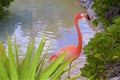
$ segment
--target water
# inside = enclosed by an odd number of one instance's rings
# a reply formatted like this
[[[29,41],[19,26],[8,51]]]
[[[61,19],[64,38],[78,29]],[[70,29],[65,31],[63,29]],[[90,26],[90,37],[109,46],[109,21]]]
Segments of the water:
[[[58,0],[14,0],[16,1],[12,3],[10,7],[11,14],[7,17],[1,21],[0,26],[0,40],[2,40],[5,46],[6,44],[6,30],[10,36],[12,41],[14,40],[14,36],[16,36],[17,40],[17,43],[19,47],[20,53],[19,55],[24,55],[26,50],[27,42],[28,44],[29,40],[35,39],[35,46],[37,47],[38,44],[43,34],[45,36],[46,42],[45,48],[44,51],[48,46],[49,44],[52,40],[52,44],[49,50],[49,53],[53,53],[60,48],[66,45],[75,44],[77,44],[77,35],[75,27],[73,22],[73,18],[74,14],[78,12],[82,12],[83,10],[82,8],[75,5],[73,1],[74,0],[62,0],[64,1]],[[83,45],[87,44],[87,43],[92,36],[94,35],[94,31],[89,27],[86,20],[82,19],[78,21],[80,22],[79,23],[81,30],[83,38]]]

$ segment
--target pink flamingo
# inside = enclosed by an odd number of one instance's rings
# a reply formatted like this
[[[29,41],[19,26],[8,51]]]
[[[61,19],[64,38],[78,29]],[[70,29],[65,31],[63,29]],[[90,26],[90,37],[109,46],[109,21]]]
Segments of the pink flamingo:
[[[60,54],[64,53],[62,52],[67,52],[67,54],[64,60],[68,59],[72,57],[72,61],[73,61],[79,57],[82,49],[82,36],[79,28],[78,21],[79,19],[84,18],[88,18],[88,15],[87,14],[83,14],[77,13],[76,15],[75,13],[74,19],[74,23],[77,31],[78,37],[78,45],[69,45],[62,48],[57,51],[57,53],[53,54],[49,59],[49,61],[51,61],[55,59],[59,56],[60,56]],[[68,77],[70,80],[70,69],[69,71]],[[70,67],[72,62],[71,62],[69,66]]]

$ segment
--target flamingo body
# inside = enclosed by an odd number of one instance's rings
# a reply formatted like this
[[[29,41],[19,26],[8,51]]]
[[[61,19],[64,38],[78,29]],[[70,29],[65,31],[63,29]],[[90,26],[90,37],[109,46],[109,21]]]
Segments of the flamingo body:
[[[73,61],[79,57],[82,49],[82,36],[79,28],[78,21],[79,19],[84,18],[88,18],[88,15],[86,14],[82,14],[79,13],[75,14],[74,18],[74,22],[78,36],[78,45],[69,45],[64,47],[60,49],[54,54],[49,58],[49,61],[51,61],[55,59],[61,55],[59,54],[63,54],[65,51],[67,54],[64,59],[65,60],[70,59],[68,58],[72,58],[72,60]],[[70,68],[69,70],[68,75],[68,79],[70,79]],[[72,62],[71,61],[69,67],[70,67]],[[58,79],[60,80],[60,78]]]
[[[73,60],[78,58],[80,54],[75,54],[75,53],[80,53],[80,51],[79,50],[77,50],[77,46],[75,45],[66,46],[58,50],[57,53],[54,54],[50,57],[50,59],[49,59],[51,61],[55,59],[60,56],[60,54],[62,54],[62,53],[66,52],[67,54],[65,58],[65,61],[66,59],[71,58],[73,57]],[[74,54],[74,55],[73,55]]]
[[[67,53],[66,57],[63,59],[65,60],[69,58],[70,58],[74,59],[72,61],[78,58],[80,55],[82,48],[82,37],[78,24],[78,20],[82,18],[88,18],[87,14],[82,14],[79,13],[75,14],[74,18],[74,22],[78,36],[78,45],[69,45],[64,47],[60,49],[54,54],[49,58],[49,61],[51,61],[55,59],[60,56],[60,54],[64,53],[65,51]]]

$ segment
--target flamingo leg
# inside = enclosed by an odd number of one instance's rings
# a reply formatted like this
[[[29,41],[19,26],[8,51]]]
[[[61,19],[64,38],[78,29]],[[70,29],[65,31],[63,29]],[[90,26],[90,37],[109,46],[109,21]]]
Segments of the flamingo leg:
[[[61,76],[60,75],[59,80],[61,80]]]
[[[70,80],[70,69],[72,62],[69,64],[69,67],[68,76],[68,80]]]

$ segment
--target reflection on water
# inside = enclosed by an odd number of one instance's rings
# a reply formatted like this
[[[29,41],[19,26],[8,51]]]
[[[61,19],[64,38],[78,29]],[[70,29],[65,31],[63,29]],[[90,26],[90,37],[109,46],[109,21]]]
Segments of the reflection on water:
[[[15,35],[17,39],[17,42],[20,48],[19,48],[21,52],[20,55],[24,55],[25,52],[23,51],[26,51],[26,47],[29,40],[35,39],[35,45],[37,46],[40,40],[42,35],[44,35],[46,40],[47,40],[45,47],[46,48],[50,42],[51,41],[53,42],[50,49],[49,50],[50,53],[53,53],[61,47],[71,44],[77,44],[77,35],[75,27],[73,21],[73,17],[76,12],[82,11],[82,8],[80,8],[76,7],[72,0],[63,0],[65,1],[57,0],[17,0],[11,5],[10,9],[11,13],[10,16],[1,21],[0,28],[0,38],[6,45],[6,31],[8,31],[8,32],[11,37],[12,41],[13,41]],[[82,20],[79,21],[79,23],[83,37],[83,44],[86,44],[91,36],[93,36],[94,32],[89,27],[86,21],[82,19]],[[21,46],[23,47],[20,47]]]

